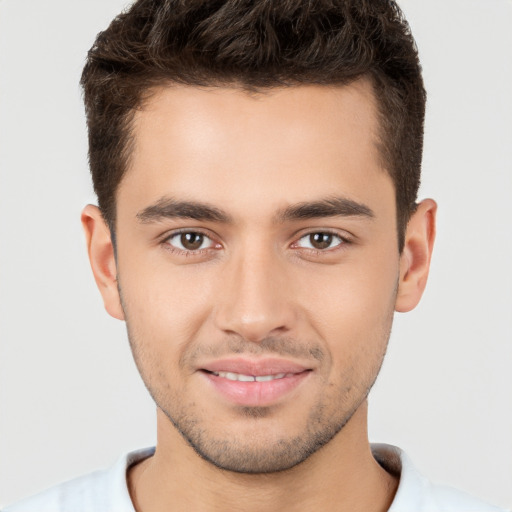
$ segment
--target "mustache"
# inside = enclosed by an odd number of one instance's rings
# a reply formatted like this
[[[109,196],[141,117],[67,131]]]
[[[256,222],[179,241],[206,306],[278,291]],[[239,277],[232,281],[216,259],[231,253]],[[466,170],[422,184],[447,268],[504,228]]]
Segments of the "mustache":
[[[198,343],[183,355],[180,362],[182,366],[187,366],[202,358],[220,358],[235,355],[266,356],[273,356],[290,357],[302,359],[313,359],[320,362],[324,359],[326,355],[322,347],[316,343],[305,343],[294,338],[283,336],[270,336],[265,338],[258,342],[249,341],[240,336],[236,335],[228,338],[218,343]]]

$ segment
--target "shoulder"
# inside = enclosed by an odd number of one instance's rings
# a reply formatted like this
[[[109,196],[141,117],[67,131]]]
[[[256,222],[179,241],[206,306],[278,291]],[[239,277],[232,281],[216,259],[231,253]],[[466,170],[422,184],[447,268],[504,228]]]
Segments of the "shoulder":
[[[430,499],[438,508],[434,509],[449,512],[507,512],[502,509],[489,504],[473,496],[466,493],[450,487],[442,485],[430,484]]]
[[[109,476],[107,471],[98,471],[87,475],[77,478],[53,487],[5,508],[3,512],[61,512],[73,510],[79,512],[93,510],[103,511],[105,508],[105,502],[108,492],[108,486],[107,481]]]
[[[115,465],[108,469],[94,472],[63,483],[7,507],[2,512],[110,512],[114,510],[121,512],[134,512],[126,481],[126,469],[131,465],[153,454],[154,449],[145,449],[126,454],[119,458]]]
[[[413,510],[417,512],[507,512],[503,510],[484,502],[466,493],[447,486],[432,483],[417,470],[407,455],[401,450],[393,446],[382,445],[372,445],[372,450],[375,458],[386,470],[399,476],[400,480],[398,489],[389,512],[409,512]]]

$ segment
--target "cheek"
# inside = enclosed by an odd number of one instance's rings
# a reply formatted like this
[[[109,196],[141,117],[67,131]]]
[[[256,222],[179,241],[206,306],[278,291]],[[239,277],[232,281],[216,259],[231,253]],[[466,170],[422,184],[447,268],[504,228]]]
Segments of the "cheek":
[[[136,258],[129,258],[119,263],[119,279],[122,300],[127,322],[131,331],[135,337],[151,343],[154,351],[163,352],[170,347],[179,347],[196,335],[208,316],[214,285],[202,272],[190,267],[174,267],[164,263],[147,262],[143,265],[137,265]]]
[[[390,259],[387,265],[379,262],[363,265],[348,265],[322,269],[319,273],[306,275],[302,288],[308,292],[301,298],[310,323],[325,342],[335,358],[350,358],[359,352],[371,353],[380,351],[379,345],[385,349],[393,316],[398,275],[398,263]]]
[[[119,279],[122,301],[130,344],[135,362],[146,385],[157,404],[180,404],[179,396],[185,393],[184,381],[179,378],[182,370],[180,363],[190,349],[191,340],[196,339],[199,331],[208,315],[208,309],[203,294],[198,293],[198,284],[185,277],[186,273],[178,272],[170,273],[168,268],[159,268],[155,266],[148,266],[136,272],[129,272],[129,265],[119,265]]]
[[[322,304],[317,300],[316,315],[310,322],[316,322],[317,331],[323,340],[331,362],[330,367],[326,369],[326,378],[330,383],[331,396],[345,404],[343,409],[354,404],[367,395],[379,372],[386,350],[390,334],[394,310],[394,285],[378,288],[377,283],[365,279],[357,280],[344,279]]]

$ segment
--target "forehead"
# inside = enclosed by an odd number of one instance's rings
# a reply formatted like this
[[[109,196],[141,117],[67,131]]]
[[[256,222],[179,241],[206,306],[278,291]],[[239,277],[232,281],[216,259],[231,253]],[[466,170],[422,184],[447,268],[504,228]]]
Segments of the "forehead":
[[[195,150],[202,143],[220,142],[227,139],[253,145],[264,141],[268,144],[273,136],[277,136],[270,148],[288,150],[286,143],[302,139],[312,143],[321,140],[343,146],[349,132],[371,141],[377,138],[379,130],[377,119],[376,99],[369,80],[362,79],[346,86],[331,86],[305,85],[264,89],[259,92],[250,92],[236,87],[198,87],[174,85],[152,89],[142,108],[137,111],[132,126],[132,132],[140,150],[153,149],[148,143],[157,142],[154,137],[164,135],[176,141],[195,143]],[[301,147],[294,147],[295,152],[300,152]],[[325,139],[327,132],[331,137]]]
[[[202,88],[186,86],[170,86],[157,88],[134,117],[132,129],[133,149],[128,170],[120,186],[118,199],[147,204],[165,195],[228,205],[243,195],[263,212],[264,205],[283,206],[283,202],[297,202],[330,195],[349,195],[356,200],[369,191],[381,192],[383,179],[390,186],[388,174],[382,169],[378,151],[378,122],[375,96],[369,82],[361,80],[346,86],[296,86],[271,89],[252,94],[238,88]]]

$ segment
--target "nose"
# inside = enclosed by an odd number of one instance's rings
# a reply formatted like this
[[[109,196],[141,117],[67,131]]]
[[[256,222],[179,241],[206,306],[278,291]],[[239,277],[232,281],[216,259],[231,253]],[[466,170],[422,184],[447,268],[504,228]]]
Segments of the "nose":
[[[291,330],[295,320],[295,311],[290,283],[287,277],[286,262],[282,261],[270,252],[257,251],[250,254],[243,254],[236,258],[231,259],[224,269],[222,283],[219,292],[215,314],[215,319],[217,327],[227,333],[240,335],[245,340],[257,343],[272,335],[284,334]]]

